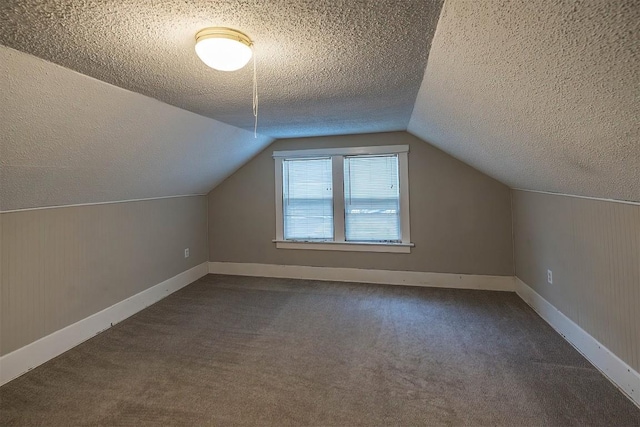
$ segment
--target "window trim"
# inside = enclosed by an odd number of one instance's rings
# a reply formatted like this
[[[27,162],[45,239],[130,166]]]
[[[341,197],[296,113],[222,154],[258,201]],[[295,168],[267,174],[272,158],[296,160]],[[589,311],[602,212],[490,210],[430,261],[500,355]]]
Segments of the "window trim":
[[[391,145],[387,146],[377,146],[278,151],[272,152],[275,163],[275,196],[276,218],[276,236],[273,241],[278,249],[300,249],[346,251],[386,252],[393,253],[409,253],[414,245],[410,240],[409,182],[408,173],[408,145]],[[401,242],[350,242],[345,240],[344,171],[344,157],[356,155],[386,155],[398,155],[398,167],[400,194],[400,216]],[[283,205],[283,159],[306,157],[332,157],[332,167],[334,223],[334,241],[316,241],[284,240]]]

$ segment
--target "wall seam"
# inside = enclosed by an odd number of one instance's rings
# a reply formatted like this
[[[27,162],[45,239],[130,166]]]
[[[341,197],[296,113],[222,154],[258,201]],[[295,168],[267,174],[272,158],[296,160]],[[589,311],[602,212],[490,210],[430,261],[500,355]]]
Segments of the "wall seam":
[[[555,196],[576,198],[599,201],[610,202],[640,206],[640,201],[623,200],[615,199],[611,199],[595,197],[587,196],[576,195],[561,193],[557,193],[545,191],[517,188],[510,188],[514,191],[519,191],[535,193],[544,194]]]
[[[24,212],[40,210],[65,208],[90,206],[115,204],[146,201],[168,199],[175,198],[188,197],[205,196],[208,194],[187,194],[183,195],[163,196],[158,197],[134,199],[120,200],[114,201],[96,202],[76,204],[62,205],[47,206],[26,208],[17,209],[0,211],[0,214],[19,212]]]

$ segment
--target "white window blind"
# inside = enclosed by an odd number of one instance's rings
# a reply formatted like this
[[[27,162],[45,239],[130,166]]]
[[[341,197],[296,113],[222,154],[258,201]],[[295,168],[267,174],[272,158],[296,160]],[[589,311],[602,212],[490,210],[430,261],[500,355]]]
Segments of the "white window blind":
[[[344,187],[345,209],[345,241],[365,242],[380,241],[397,242],[401,240],[400,216],[400,199],[397,155],[381,155],[377,156],[350,156],[344,158]]]
[[[283,161],[283,199],[284,239],[291,240],[333,240],[332,162],[331,158],[315,158],[313,159],[287,159]]]

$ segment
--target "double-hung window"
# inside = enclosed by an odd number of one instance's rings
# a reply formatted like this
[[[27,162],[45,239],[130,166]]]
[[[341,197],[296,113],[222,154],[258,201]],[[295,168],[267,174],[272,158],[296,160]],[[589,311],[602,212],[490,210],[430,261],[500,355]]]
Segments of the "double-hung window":
[[[276,247],[283,249],[310,249],[409,253],[413,245],[410,241],[408,171],[408,146],[404,145],[285,151],[274,151],[276,191]]]

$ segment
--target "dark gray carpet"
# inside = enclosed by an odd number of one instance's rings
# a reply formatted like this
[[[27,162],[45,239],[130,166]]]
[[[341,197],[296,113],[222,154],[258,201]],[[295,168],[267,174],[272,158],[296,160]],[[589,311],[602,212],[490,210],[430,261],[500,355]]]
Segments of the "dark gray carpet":
[[[513,293],[387,286],[209,275],[74,349],[0,388],[0,425],[343,425],[513,425],[567,425],[640,426],[640,411]]]

